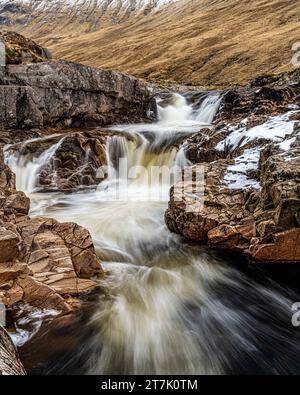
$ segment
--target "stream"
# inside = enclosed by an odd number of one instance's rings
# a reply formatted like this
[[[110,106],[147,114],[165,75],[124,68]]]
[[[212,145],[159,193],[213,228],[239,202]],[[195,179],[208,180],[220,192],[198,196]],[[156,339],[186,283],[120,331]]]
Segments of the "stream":
[[[93,308],[75,318],[70,325],[43,327],[20,351],[31,373],[46,374],[261,374],[300,373],[300,331],[291,324],[291,305],[297,301],[294,291],[263,275],[259,269],[240,269],[245,263],[243,258],[216,253],[203,246],[189,243],[168,230],[164,222],[164,213],[167,207],[170,183],[151,181],[141,169],[150,169],[155,166],[181,169],[189,164],[182,149],[177,150],[173,143],[181,133],[191,134],[211,124],[219,105],[218,93],[204,98],[196,108],[182,96],[176,95],[173,103],[159,108],[160,122],[144,125],[118,125],[113,127],[124,135],[112,136],[107,143],[107,156],[110,167],[108,178],[101,183],[96,190],[85,190],[70,194],[38,192],[35,183],[39,168],[50,158],[56,147],[52,147],[35,161],[27,162],[19,158],[8,158],[8,163],[17,176],[17,187],[27,193],[31,200],[31,215],[49,216],[60,221],[72,221],[84,226],[91,232],[98,255],[106,272],[105,278],[100,280],[101,292],[92,303]],[[125,176],[134,166],[138,167],[131,178]],[[54,346],[55,342],[62,343],[61,348]],[[119,166],[122,157],[126,164]],[[126,139],[127,134],[134,137],[130,140]]]

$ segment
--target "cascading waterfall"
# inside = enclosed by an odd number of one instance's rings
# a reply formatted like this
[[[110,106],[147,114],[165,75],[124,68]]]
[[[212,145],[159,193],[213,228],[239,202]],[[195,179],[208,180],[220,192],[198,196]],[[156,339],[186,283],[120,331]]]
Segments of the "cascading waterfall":
[[[16,151],[12,156],[9,152],[11,146],[7,146],[4,151],[6,162],[11,169],[16,175],[16,188],[29,194],[33,192],[38,188],[39,180],[39,174],[42,168],[51,161],[52,157],[63,142],[63,138],[62,138],[55,144],[54,144],[44,151],[40,156],[36,157],[32,155],[28,154],[23,156],[19,156]],[[47,138],[43,139],[35,139],[24,143],[25,145],[31,142],[39,140],[47,140]]]
[[[69,348],[59,351],[51,350],[43,344],[43,332],[33,337],[29,343],[31,364],[36,355],[44,355],[43,364],[36,360],[34,373],[145,374],[279,373],[288,367],[293,372],[299,371],[299,335],[290,324],[290,312],[291,300],[285,296],[280,288],[273,285],[261,285],[232,267],[204,247],[186,243],[182,238],[169,232],[164,223],[164,213],[167,203],[167,196],[154,200],[149,200],[149,191],[158,187],[138,172],[129,180],[120,173],[119,165],[121,158],[127,159],[126,172],[136,165],[149,170],[156,165],[170,167],[174,165],[182,167],[187,164],[183,147],[177,151],[171,143],[184,133],[194,133],[200,122],[210,120],[218,105],[218,98],[204,100],[200,111],[194,120],[193,110],[186,100],[176,95],[174,108],[165,107],[160,113],[161,121],[153,125],[128,125],[115,127],[124,134],[111,137],[107,145],[107,155],[110,168],[108,178],[100,184],[96,191],[80,192],[73,194],[32,194],[32,215],[47,215],[62,221],[73,221],[91,230],[97,252],[108,275],[100,281],[103,293],[88,320],[65,328],[64,339],[69,335],[71,339]],[[123,193],[126,186],[127,199],[112,199],[111,187],[117,184]],[[15,168],[18,178],[22,175],[28,178],[29,164],[19,173],[17,167],[23,164],[19,159]],[[46,333],[47,339],[58,341],[62,328],[57,335],[55,329]],[[170,125],[169,121],[175,122],[177,127]],[[29,185],[18,183],[26,189]],[[30,181],[31,191],[35,183]],[[48,151],[44,158],[52,154]],[[186,121],[191,122],[188,128]]]
[[[221,94],[217,92],[212,94],[208,93],[202,97],[202,99],[196,108],[189,104],[186,98],[179,94],[173,94],[171,103],[168,105],[163,107],[159,106],[160,102],[158,100],[158,114],[160,122],[164,123],[168,123],[181,124],[185,122],[193,122],[210,125],[214,118],[219,107],[222,98]]]
[[[168,105],[164,107],[159,106],[159,100],[158,103],[158,112],[159,120],[164,123],[172,122],[177,123],[183,122],[189,120],[191,116],[192,112],[192,108],[187,103],[186,99],[182,95],[178,94],[174,94],[172,104]]]
[[[211,124],[215,116],[220,104],[222,98],[219,93],[214,95],[207,95],[201,104],[199,110],[195,111],[194,116],[195,120],[199,122],[208,123],[206,124]]]

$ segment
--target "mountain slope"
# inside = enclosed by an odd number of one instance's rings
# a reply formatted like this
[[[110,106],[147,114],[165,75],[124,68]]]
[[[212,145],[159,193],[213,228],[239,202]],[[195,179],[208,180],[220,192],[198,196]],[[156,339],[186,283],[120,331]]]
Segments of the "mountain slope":
[[[28,27],[33,30],[46,31],[50,26],[58,29],[75,24],[79,27],[83,27],[87,31],[95,31],[102,27],[105,22],[112,24],[123,22],[134,15],[148,15],[158,10],[166,4],[172,3],[177,0],[12,0],[0,0],[0,14],[3,18],[2,23],[4,25],[16,26],[20,28]]]
[[[118,69],[146,79],[218,87],[244,83],[264,73],[285,71],[291,69],[292,44],[300,40],[300,2],[295,0],[253,0],[249,1],[229,0],[196,0],[188,1],[180,0],[167,4],[142,0],[138,2],[132,1],[127,13],[120,12],[128,1],[98,1],[73,0],[79,8],[74,13],[74,5],[68,8],[69,14],[60,11],[55,19],[49,8],[36,14],[32,11],[31,18],[26,25],[13,23],[12,28],[28,35],[50,49],[55,57],[71,59],[95,66]],[[84,13],[85,7],[80,3],[101,4],[92,14],[98,24],[93,27]],[[28,7],[33,1],[17,1],[24,7]],[[110,7],[103,13],[103,4],[110,3]],[[57,0],[51,3],[69,3],[73,1]],[[123,7],[116,8],[117,3]]]

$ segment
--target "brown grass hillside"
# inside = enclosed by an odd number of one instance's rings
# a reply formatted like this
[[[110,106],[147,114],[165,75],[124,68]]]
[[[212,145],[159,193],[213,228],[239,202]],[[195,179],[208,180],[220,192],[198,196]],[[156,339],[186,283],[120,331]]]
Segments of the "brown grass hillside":
[[[300,40],[300,0],[193,0],[179,2],[161,10],[153,15],[133,17],[126,22],[113,25],[102,23],[102,28],[94,32],[86,32],[86,26],[74,20],[70,21],[66,20],[58,26],[53,19],[38,26],[30,26],[22,30],[50,49],[55,57],[79,61],[89,65],[117,69],[150,80],[165,81],[206,86],[226,86],[234,84],[242,84],[261,74],[284,71],[292,69],[291,60],[293,53],[291,49],[293,43]]]

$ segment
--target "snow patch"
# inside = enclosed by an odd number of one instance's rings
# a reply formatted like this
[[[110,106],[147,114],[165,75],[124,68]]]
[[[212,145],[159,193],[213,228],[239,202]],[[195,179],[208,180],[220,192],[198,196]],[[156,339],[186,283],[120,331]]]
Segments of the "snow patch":
[[[276,145],[282,150],[285,151],[287,151],[291,149],[291,145],[296,141],[296,137],[295,137],[285,140],[282,142]]]
[[[297,121],[290,120],[291,116],[300,111],[290,111],[282,115],[271,117],[264,123],[249,129],[247,129],[247,119],[243,120],[240,125],[236,126],[230,126],[228,130],[230,132],[228,136],[222,141],[217,144],[216,149],[219,151],[224,151],[227,147],[233,150],[238,147],[242,147],[251,141],[258,139],[266,140],[267,141],[282,142],[286,135],[290,135],[294,130],[294,126]]]
[[[243,154],[236,158],[233,165],[228,166],[227,170],[224,176],[224,183],[228,189],[241,189],[252,188],[258,190],[262,189],[260,183],[256,180],[249,178],[247,175],[248,172],[257,170],[260,156],[260,152],[257,148],[255,149],[248,149],[243,152]]]

